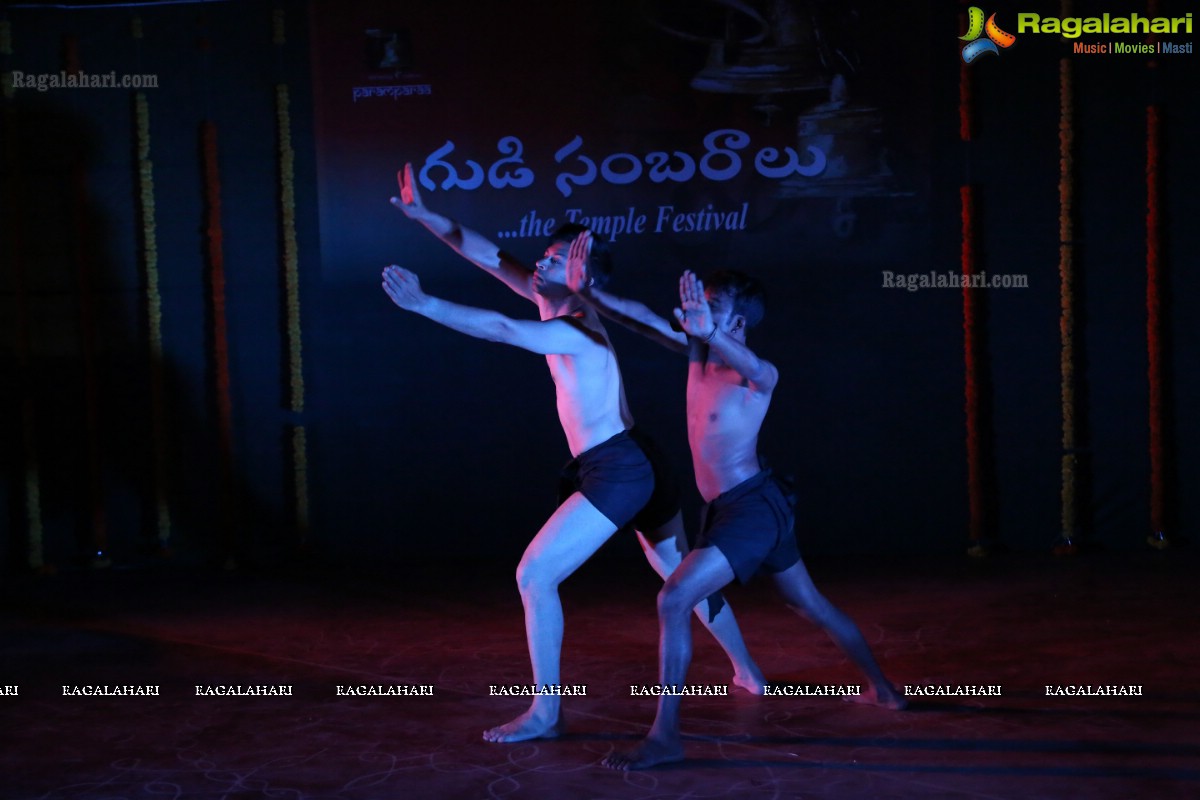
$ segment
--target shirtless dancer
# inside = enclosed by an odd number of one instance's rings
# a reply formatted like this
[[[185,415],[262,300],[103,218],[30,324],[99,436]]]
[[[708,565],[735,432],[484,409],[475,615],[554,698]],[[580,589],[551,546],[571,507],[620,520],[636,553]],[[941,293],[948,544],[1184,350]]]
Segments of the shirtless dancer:
[[[642,304],[618,298],[591,285],[586,262],[587,236],[581,236],[569,252],[568,285],[613,318],[688,356],[687,409],[688,434],[698,489],[707,504],[695,548],[665,582],[658,598],[660,629],[660,685],[683,688],[692,653],[688,608],[736,579],[744,583],[761,571],[769,574],[788,607],[823,629],[865,675],[870,687],[863,700],[893,709],[903,708],[907,702],[886,679],[854,622],[822,596],[812,583],[799,554],[793,529],[795,500],[759,462],[756,440],[779,376],[775,366],[757,356],[746,344],[746,333],[763,315],[762,289],[756,282],[737,271],[714,274],[707,289],[689,270],[680,279],[680,307],[674,310],[682,333]],[[647,738],[632,752],[608,756],[603,764],[619,770],[639,769],[683,759],[679,717],[680,696],[660,695],[656,717]]]
[[[460,254],[538,306],[540,321],[511,319],[496,312],[456,304],[424,294],[414,273],[393,265],[383,271],[383,288],[396,305],[470,336],[510,344],[545,356],[556,387],[558,414],[573,458],[564,472],[574,488],[529,544],[517,569],[534,680],[538,687],[558,685],[563,621],[557,586],[580,566],[616,531],[633,520],[648,561],[665,580],[681,562],[687,548],[677,495],[666,504],[660,498],[678,490],[647,457],[648,443],[630,431],[634,422],[628,410],[616,357],[604,328],[593,309],[568,290],[565,284],[565,262],[574,233],[554,237],[532,271],[477,233],[424,207],[409,164],[398,176],[402,195],[390,201],[409,217],[421,223]],[[494,743],[557,737],[564,729],[558,695],[536,695],[529,709],[509,723],[484,731],[483,738]],[[735,685],[761,695],[763,676],[748,653],[731,610],[724,606],[711,622],[701,606],[696,611],[733,663]],[[606,275],[594,274],[590,279],[601,283]]]

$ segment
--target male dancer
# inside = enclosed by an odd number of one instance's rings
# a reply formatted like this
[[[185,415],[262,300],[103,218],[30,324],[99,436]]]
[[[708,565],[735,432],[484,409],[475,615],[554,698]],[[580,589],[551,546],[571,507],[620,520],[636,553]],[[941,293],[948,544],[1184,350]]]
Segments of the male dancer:
[[[710,280],[708,288],[689,270],[680,279],[680,307],[673,311],[682,332],[641,304],[619,298],[590,285],[586,259],[589,236],[581,236],[569,251],[568,286],[610,316],[688,356],[687,409],[688,434],[698,489],[707,504],[695,548],[665,582],[658,598],[660,626],[660,685],[682,689],[691,657],[691,636],[688,608],[738,578],[744,584],[760,571],[769,573],[788,607],[823,629],[867,677],[870,690],[863,699],[892,709],[904,708],[905,700],[886,679],[854,622],[829,602],[814,586],[799,555],[794,532],[794,499],[760,463],[756,441],[778,379],[778,369],[746,346],[746,330],[761,320],[765,309],[760,284],[737,271],[718,272]],[[679,717],[680,696],[665,693],[659,697],[657,714],[647,738],[631,752],[609,755],[603,764],[619,770],[639,769],[683,759]]]
[[[677,496],[668,504],[653,496],[672,492],[671,480],[649,461],[638,436],[629,433],[634,424],[627,407],[616,357],[606,332],[595,312],[565,287],[565,262],[575,230],[555,236],[532,271],[477,233],[424,207],[409,164],[398,176],[402,195],[391,203],[422,224],[459,253],[538,306],[540,321],[511,319],[496,312],[456,304],[424,294],[414,273],[392,265],[383,271],[383,288],[397,305],[468,335],[514,345],[545,356],[556,388],[559,417],[573,458],[565,472],[574,489],[528,545],[516,573],[525,612],[526,631],[535,683],[539,687],[558,685],[563,621],[557,586],[584,563],[614,532],[633,520],[648,561],[664,579],[678,566],[687,550]],[[494,742],[510,742],[559,736],[563,729],[559,696],[538,694],[527,711],[506,724],[484,731],[484,739]],[[699,607],[695,610],[731,659],[736,686],[761,694],[763,677],[747,651],[731,611],[724,607],[712,620]],[[588,280],[602,282],[606,274],[603,261],[593,260],[602,269]]]

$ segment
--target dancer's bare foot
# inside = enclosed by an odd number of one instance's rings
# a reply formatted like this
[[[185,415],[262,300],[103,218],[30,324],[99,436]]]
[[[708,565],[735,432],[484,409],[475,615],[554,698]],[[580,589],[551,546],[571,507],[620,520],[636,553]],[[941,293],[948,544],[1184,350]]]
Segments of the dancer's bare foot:
[[[601,763],[608,768],[624,771],[645,769],[661,764],[681,761],[684,757],[682,744],[678,737],[667,740],[663,740],[647,736],[639,746],[626,753],[613,753],[606,757]]]
[[[732,680],[733,685],[751,694],[758,695],[765,695],[766,678],[752,661],[747,667],[735,667],[735,673]]]
[[[906,697],[899,692],[889,683],[868,686],[867,690],[859,695],[847,695],[843,699],[849,702],[886,708],[892,710],[903,710],[909,705]]]
[[[560,710],[553,718],[547,718],[531,709],[507,723],[487,730],[483,734],[483,739],[490,742],[501,743],[519,742],[534,739],[548,739],[557,738],[565,732],[565,724]]]

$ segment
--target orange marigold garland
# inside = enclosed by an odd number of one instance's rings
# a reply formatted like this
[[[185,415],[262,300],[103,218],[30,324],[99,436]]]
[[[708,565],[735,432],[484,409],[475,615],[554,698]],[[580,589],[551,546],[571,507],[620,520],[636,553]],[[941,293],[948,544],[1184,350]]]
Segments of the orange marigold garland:
[[[167,486],[167,417],[166,413],[161,298],[159,286],[158,253],[156,234],[156,213],[152,162],[150,158],[149,103],[143,91],[134,94],[138,192],[138,207],[141,231],[141,266],[145,282],[144,301],[148,332],[148,361],[150,380],[153,463],[153,488],[155,500],[156,537],[160,550],[165,551],[170,541],[171,523]],[[140,25],[134,28],[135,38],[140,32]]]
[[[292,478],[295,495],[295,519],[302,546],[308,544],[306,539],[309,521],[309,513],[307,488],[308,481],[306,452],[307,446],[305,425],[297,425],[292,428],[291,450],[293,474]]]
[[[1061,344],[1060,363],[1061,380],[1060,389],[1062,432],[1061,485],[1061,527],[1060,540],[1055,549],[1056,554],[1067,555],[1077,553],[1077,443],[1075,419],[1074,335],[1075,313],[1073,245],[1073,182],[1074,178],[1073,149],[1074,139],[1072,74],[1070,60],[1064,57],[1060,62],[1060,107],[1059,140],[1060,148],[1059,213],[1060,339]]]
[[[291,138],[290,97],[287,84],[282,81],[276,86],[276,96],[280,227],[285,294],[285,310],[288,352],[288,398],[290,410],[297,415],[303,412],[305,397],[302,354],[302,336],[299,291],[298,252],[295,218],[295,156]],[[309,523],[306,431],[303,424],[296,424],[291,431],[292,483],[295,521],[301,545],[306,544]],[[282,8],[273,12],[273,42],[280,50],[286,41],[285,14]]]
[[[156,211],[153,176],[153,164],[150,158],[150,142],[149,109],[147,96],[141,91],[134,93],[136,170],[138,183],[137,205],[140,227],[140,264],[144,283],[144,307],[147,321],[148,365],[150,384],[152,467],[156,537],[159,553],[167,553],[171,532],[171,523],[168,486],[167,427],[162,330],[162,317],[156,230]],[[144,34],[141,16],[135,15],[131,20],[131,36],[138,45],[140,62],[140,44]]]
[[[292,411],[301,412],[304,407],[304,385],[302,363],[298,269],[298,253],[295,220],[294,153],[291,142],[288,86],[280,83],[276,88],[278,143],[282,254],[286,300],[286,327],[288,335],[289,361],[289,403]]]
[[[273,11],[272,20],[272,41],[278,48],[286,43],[286,20],[285,11],[281,8],[277,8]]]

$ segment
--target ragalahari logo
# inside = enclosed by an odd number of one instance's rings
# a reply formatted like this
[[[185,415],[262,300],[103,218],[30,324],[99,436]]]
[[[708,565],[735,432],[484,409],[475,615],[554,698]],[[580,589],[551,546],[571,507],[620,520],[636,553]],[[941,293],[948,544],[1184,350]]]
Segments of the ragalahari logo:
[[[962,49],[962,59],[969,64],[980,56],[987,53],[998,55],[1000,47],[1006,49],[1016,42],[1015,36],[1000,29],[995,20],[995,13],[986,19],[986,24],[983,9],[971,5],[968,12],[968,32],[958,38],[969,43]],[[987,38],[979,38],[986,33]]]

